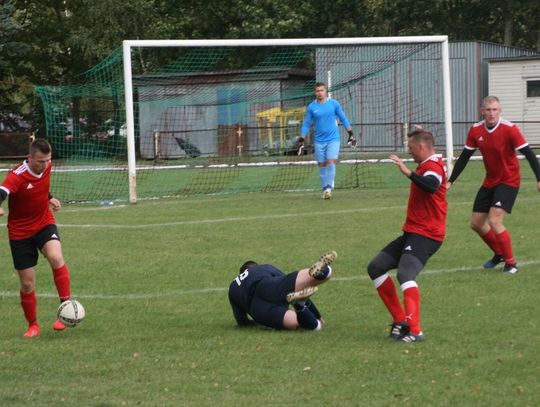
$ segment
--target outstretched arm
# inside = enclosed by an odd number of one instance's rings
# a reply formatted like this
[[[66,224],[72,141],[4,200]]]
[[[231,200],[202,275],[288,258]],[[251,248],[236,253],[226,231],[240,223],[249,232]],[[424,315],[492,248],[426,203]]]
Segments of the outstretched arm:
[[[406,166],[400,158],[396,155],[392,154],[389,157],[398,167],[401,172],[413,182],[426,192],[432,193],[437,191],[441,183],[440,179],[437,174],[429,172],[424,175],[417,174]]]
[[[459,176],[466,166],[470,158],[473,154],[475,150],[473,149],[464,148],[461,154],[455,164],[451,175],[448,181],[448,184],[452,184]]]
[[[529,163],[532,170],[535,175],[537,182],[537,188],[540,193],[540,165],[538,160],[535,154],[531,148],[528,145],[518,150],[519,151],[525,156]]]
[[[234,317],[238,325],[242,327],[254,325],[254,321],[250,320],[245,312],[242,310],[231,300],[230,302],[233,312]]]

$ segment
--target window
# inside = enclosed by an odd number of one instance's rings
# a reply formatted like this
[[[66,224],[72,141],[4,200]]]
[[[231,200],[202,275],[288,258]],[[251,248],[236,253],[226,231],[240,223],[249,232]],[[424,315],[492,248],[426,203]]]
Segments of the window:
[[[527,80],[527,97],[540,97],[540,80]]]

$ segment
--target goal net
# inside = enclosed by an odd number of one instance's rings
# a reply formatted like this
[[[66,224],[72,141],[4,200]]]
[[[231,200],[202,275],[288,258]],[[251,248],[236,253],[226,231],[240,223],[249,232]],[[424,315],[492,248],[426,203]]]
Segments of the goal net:
[[[47,137],[53,146],[55,162],[54,194],[65,201],[130,200],[187,195],[249,191],[293,191],[318,189],[318,173],[310,138],[300,154],[297,141],[307,105],[314,99],[314,83],[327,82],[331,97],[339,101],[351,123],[357,140],[356,147],[347,145],[347,132],[340,125],[341,149],[335,188],[377,188],[391,186],[394,181],[383,161],[389,152],[406,152],[406,133],[417,123],[433,132],[441,152],[451,150],[451,126],[447,42],[446,37],[427,37],[279,40],[129,41],[99,64],[83,74],[79,85],[37,87],[46,112]]]

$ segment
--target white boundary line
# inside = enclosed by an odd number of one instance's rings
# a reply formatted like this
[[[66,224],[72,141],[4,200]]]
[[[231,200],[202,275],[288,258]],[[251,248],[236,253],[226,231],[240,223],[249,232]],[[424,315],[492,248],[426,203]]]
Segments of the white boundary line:
[[[216,293],[226,292],[229,287],[214,287],[216,288],[183,289],[166,292],[138,294],[111,294],[89,293],[81,293],[74,296],[75,298],[84,299],[111,300],[141,300],[171,297],[176,297],[193,294]],[[422,276],[438,275],[443,274],[461,272],[484,272],[489,273],[494,271],[492,270],[485,271],[482,267],[463,267],[444,269],[428,269],[421,272]],[[361,281],[370,280],[366,272],[356,276],[345,276],[332,278],[331,282],[338,282]],[[19,297],[19,292],[0,291],[0,298],[12,298]],[[540,260],[527,260],[519,262],[519,266],[523,266],[536,265],[540,264]],[[45,298],[58,298],[57,293],[38,293],[38,297]],[[493,275],[502,275],[502,273],[498,268]],[[519,278],[516,276],[504,276],[510,278]],[[526,272],[534,271],[534,269]]]

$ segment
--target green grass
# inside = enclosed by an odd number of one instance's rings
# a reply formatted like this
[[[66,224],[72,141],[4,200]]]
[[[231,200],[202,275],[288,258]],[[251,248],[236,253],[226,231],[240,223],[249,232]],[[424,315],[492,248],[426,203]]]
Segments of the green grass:
[[[409,185],[403,177],[397,188],[337,190],[332,201],[322,201],[317,193],[261,193],[194,197],[172,200],[143,201],[136,205],[107,207],[66,206],[57,216],[67,262],[71,269],[73,294],[86,306],[87,318],[79,327],[58,334],[51,329],[58,303],[50,271],[42,258],[37,268],[41,336],[33,340],[22,339],[25,324],[18,301],[18,279],[12,269],[5,227],[0,230],[1,291],[0,302],[0,405],[168,406],[189,405],[307,405],[534,406],[540,398],[539,378],[538,271],[539,196],[528,168],[523,168],[524,182],[513,213],[505,222],[512,234],[516,255],[522,265],[517,276],[504,276],[499,270],[481,271],[481,264],[491,255],[480,240],[468,227],[472,200],[479,185],[482,172],[479,164],[472,162],[448,195],[450,205],[447,240],[418,278],[423,300],[423,326],[427,342],[402,345],[386,341],[390,319],[365,272],[368,261],[389,241],[398,235],[404,216]],[[241,263],[248,258],[273,263],[288,272],[308,265],[328,248],[338,251],[334,279],[320,289],[314,298],[328,324],[322,332],[279,332],[258,328],[236,329],[225,291]]]

